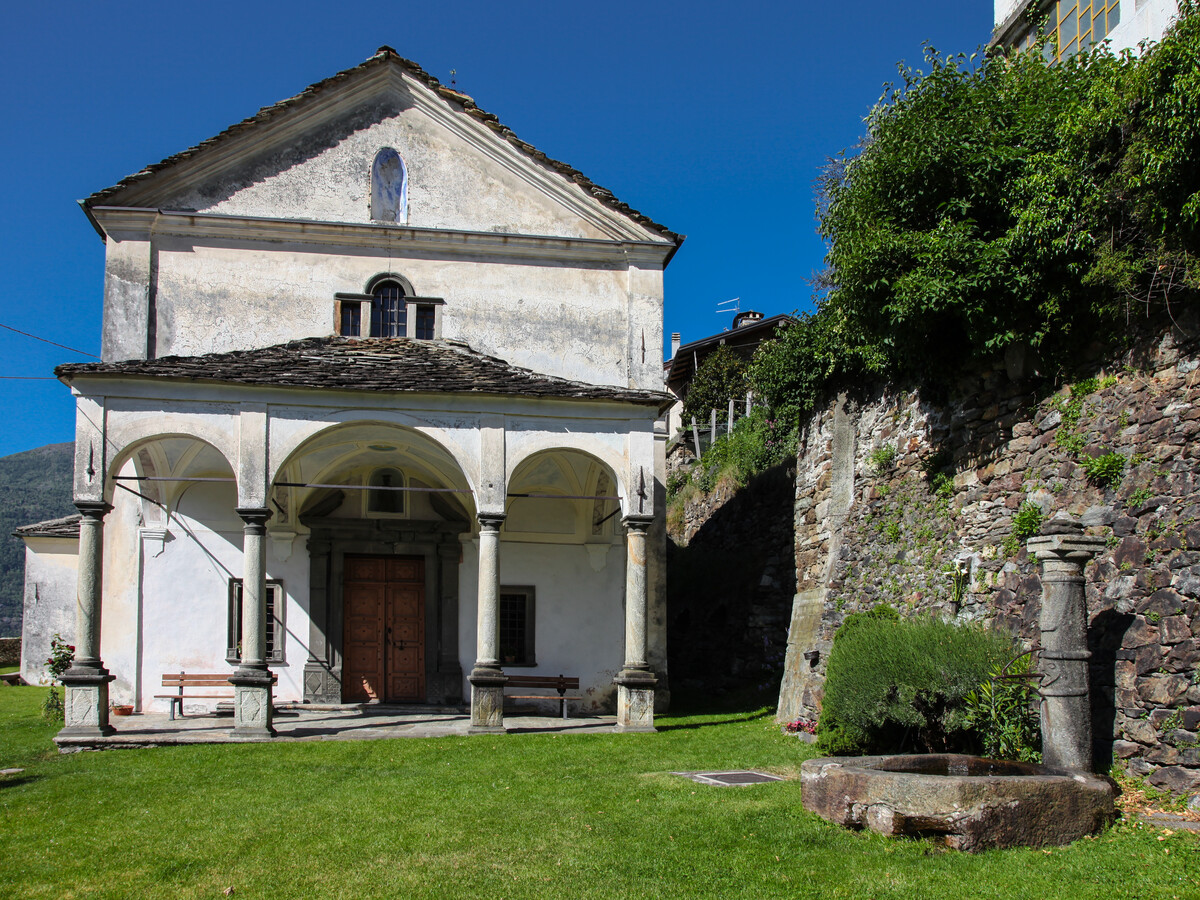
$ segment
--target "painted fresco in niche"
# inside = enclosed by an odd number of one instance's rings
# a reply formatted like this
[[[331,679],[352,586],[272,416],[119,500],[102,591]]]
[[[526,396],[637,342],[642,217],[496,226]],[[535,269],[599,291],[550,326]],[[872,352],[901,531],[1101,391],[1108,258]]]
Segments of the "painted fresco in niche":
[[[397,151],[391,148],[383,148],[376,154],[371,173],[371,220],[376,221],[404,224],[407,220],[407,171],[403,161]]]

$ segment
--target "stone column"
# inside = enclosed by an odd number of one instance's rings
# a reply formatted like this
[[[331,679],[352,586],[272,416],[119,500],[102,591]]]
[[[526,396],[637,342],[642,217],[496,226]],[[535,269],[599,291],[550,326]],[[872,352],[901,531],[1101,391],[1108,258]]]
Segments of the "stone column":
[[[241,628],[242,635],[239,667],[228,680],[235,686],[234,706],[235,714],[233,734],[237,736],[266,737],[273,736],[272,677],[266,662],[266,587],[265,583],[266,523],[272,513],[269,509],[253,507],[236,509],[244,523]]]
[[[103,501],[75,501],[81,515],[78,558],[75,642],[76,650],[72,666],[61,678],[65,688],[64,725],[61,735],[98,736],[111,734],[115,731],[109,723],[108,685],[114,678],[103,665],[100,655],[103,549],[103,517],[113,508]]]
[[[630,515],[623,520],[626,532],[625,647],[624,667],[614,680],[618,686],[617,731],[654,731],[654,690],[657,680],[647,661],[647,567],[646,546],[647,532],[653,521],[653,517]]]
[[[1042,562],[1042,600],[1039,623],[1041,633],[1039,658],[1043,755],[1044,765],[1088,772],[1092,771],[1092,745],[1087,638],[1087,624],[1083,572],[1088,560],[1106,546],[1103,538],[1085,536],[1078,522],[1061,513],[1043,527],[1041,534],[1027,540],[1028,551]]]
[[[478,519],[480,526],[477,611],[477,648],[476,661],[469,678],[471,685],[471,732],[476,733],[503,733],[503,687],[507,680],[499,664],[499,568],[500,528],[506,516],[498,513],[480,513]]]

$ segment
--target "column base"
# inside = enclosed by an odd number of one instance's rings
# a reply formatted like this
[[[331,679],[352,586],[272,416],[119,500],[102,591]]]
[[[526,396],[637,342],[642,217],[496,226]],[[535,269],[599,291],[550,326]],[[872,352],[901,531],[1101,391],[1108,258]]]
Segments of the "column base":
[[[503,689],[507,679],[499,668],[476,667],[469,677],[472,686],[471,693],[471,720],[469,732],[473,734],[496,733],[505,733],[503,721]]]
[[[268,671],[257,669],[240,669],[228,679],[234,686],[234,727],[231,734],[238,737],[255,737],[260,738],[273,737],[276,733],[272,725],[273,717],[272,676]]]
[[[64,691],[64,727],[58,733],[63,736],[87,737],[106,736],[114,734],[115,730],[109,722],[109,683],[115,678],[99,663],[93,665],[75,666],[62,676]]]
[[[615,730],[619,733],[640,732],[655,732],[654,722],[655,688],[657,681],[653,673],[648,670],[638,670],[624,669],[613,681],[618,685],[617,722]]]

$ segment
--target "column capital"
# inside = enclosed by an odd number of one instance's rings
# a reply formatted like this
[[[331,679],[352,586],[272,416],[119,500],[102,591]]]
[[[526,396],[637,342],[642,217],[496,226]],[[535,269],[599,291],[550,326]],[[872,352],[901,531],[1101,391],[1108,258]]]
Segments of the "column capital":
[[[238,507],[235,511],[243,521],[247,529],[259,534],[265,533],[266,524],[273,512],[268,508],[262,507]]]
[[[654,521],[654,516],[638,514],[631,514],[622,518],[621,523],[628,531],[638,531],[645,532],[650,528]]]
[[[102,501],[90,501],[78,500],[73,502],[76,508],[85,519],[94,520],[102,520],[105,515],[112,510],[112,506],[106,502]]]
[[[478,513],[477,518],[481,529],[498,531],[507,517],[505,513]]]

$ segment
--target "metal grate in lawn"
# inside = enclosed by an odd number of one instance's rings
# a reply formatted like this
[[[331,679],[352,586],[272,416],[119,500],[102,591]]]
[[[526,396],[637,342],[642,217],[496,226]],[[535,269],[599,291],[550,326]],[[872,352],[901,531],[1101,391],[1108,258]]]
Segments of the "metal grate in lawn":
[[[675,772],[671,774],[688,778],[698,783],[715,786],[741,786],[762,783],[782,781],[782,777],[766,773],[748,770],[738,770],[719,772]]]

